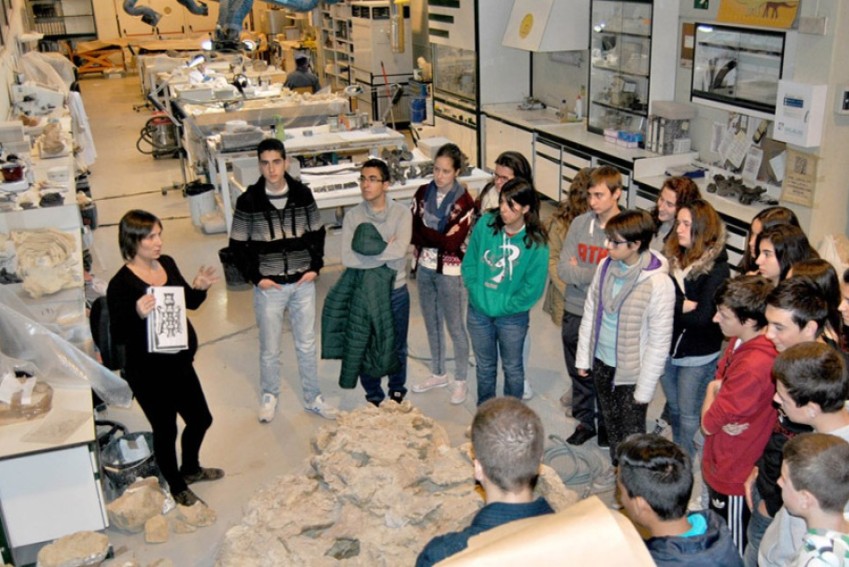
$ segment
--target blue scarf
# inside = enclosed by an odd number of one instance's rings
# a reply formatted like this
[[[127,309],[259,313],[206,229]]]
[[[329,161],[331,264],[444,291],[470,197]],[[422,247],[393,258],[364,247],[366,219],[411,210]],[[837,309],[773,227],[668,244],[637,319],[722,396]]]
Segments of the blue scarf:
[[[434,181],[430,182],[427,189],[424,200],[423,223],[429,228],[444,232],[449,219],[449,214],[454,204],[460,197],[463,193],[464,189],[455,179],[453,186],[445,196],[439,206],[436,205],[438,189]]]

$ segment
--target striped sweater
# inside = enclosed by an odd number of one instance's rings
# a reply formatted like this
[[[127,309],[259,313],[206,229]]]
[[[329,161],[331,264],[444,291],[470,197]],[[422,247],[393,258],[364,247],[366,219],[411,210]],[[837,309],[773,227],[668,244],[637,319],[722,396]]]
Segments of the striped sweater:
[[[265,180],[262,178],[237,199],[230,235],[230,248],[235,254],[244,277],[255,285],[265,277],[281,284],[295,283],[308,271],[319,272],[323,265],[325,231],[320,219],[320,214],[310,188],[286,174],[285,178],[288,190],[286,207],[279,210],[272,205],[265,192]]]

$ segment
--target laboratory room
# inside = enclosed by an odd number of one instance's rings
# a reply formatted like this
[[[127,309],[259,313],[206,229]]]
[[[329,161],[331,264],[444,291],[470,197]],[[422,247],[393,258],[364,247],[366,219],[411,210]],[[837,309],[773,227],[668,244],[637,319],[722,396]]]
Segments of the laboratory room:
[[[786,565],[836,556],[849,563],[849,492],[819,496],[817,486],[849,486],[849,418],[844,326],[849,324],[849,160],[849,70],[840,59],[849,27],[849,4],[836,0],[781,2],[735,0],[0,0],[0,566],[63,566],[514,565],[518,559],[545,566],[567,555],[586,565]]]

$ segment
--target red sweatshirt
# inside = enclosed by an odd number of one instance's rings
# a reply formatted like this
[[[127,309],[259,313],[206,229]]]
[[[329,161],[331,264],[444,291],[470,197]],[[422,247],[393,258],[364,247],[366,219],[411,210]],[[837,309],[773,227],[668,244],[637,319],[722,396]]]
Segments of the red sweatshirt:
[[[772,403],[775,392],[775,386],[771,376],[771,371],[777,352],[772,343],[762,334],[742,344],[735,350],[736,339],[731,341],[719,362],[716,378],[722,380],[722,385],[713,403],[703,417],[702,427],[707,433],[702,466],[704,481],[717,492],[727,495],[744,495],[743,483],[763,451],[777,418],[777,412]],[[722,430],[722,426],[734,423],[749,423],[748,429],[736,436],[729,435]]]

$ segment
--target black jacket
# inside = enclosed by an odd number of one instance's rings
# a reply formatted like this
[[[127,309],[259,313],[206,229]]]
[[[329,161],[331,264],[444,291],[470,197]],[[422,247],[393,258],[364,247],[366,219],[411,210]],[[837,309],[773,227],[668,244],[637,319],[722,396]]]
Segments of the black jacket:
[[[325,230],[321,222],[319,211],[309,187],[285,174],[288,190],[286,206],[280,210],[274,207],[266,195],[265,180],[261,178],[237,199],[231,230],[229,247],[244,278],[256,285],[262,278],[268,278],[280,284],[296,283],[307,271],[319,272],[323,265]]]
[[[658,567],[668,567],[685,565],[689,567],[742,567],[743,563],[724,521],[717,514],[710,510],[691,513],[705,516],[707,523],[707,529],[704,535],[688,537],[663,537],[647,539],[646,545],[653,559]]]
[[[730,271],[727,254],[725,250],[725,232],[721,238],[696,261],[692,265],[689,272],[684,279],[684,289],[682,290],[673,276],[676,292],[675,315],[673,325],[673,337],[670,349],[670,357],[677,358],[708,355],[720,351],[723,337],[719,324],[712,322],[716,312],[715,293],[719,286],[730,277]],[[688,313],[682,313],[684,299],[695,301],[698,305],[695,310]],[[673,257],[670,261],[670,275],[677,268],[677,261]]]

